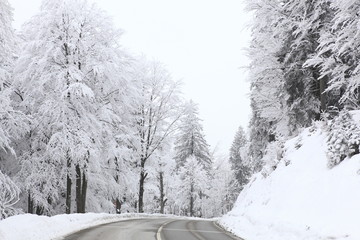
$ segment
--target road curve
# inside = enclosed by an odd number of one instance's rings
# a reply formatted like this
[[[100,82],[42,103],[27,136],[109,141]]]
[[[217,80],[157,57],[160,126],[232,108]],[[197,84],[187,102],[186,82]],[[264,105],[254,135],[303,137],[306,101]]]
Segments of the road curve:
[[[63,238],[65,240],[241,240],[241,239],[231,235],[219,227],[212,221],[187,219],[155,218],[142,218],[140,219],[132,219],[98,226],[83,230]]]

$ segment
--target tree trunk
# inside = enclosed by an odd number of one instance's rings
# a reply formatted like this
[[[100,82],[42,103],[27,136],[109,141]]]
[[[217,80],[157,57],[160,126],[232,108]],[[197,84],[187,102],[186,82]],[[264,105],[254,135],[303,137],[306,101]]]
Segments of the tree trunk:
[[[144,168],[142,168],[140,175],[139,187],[139,191],[138,206],[138,211],[139,213],[143,213],[144,212],[143,208],[144,202],[143,204],[144,187],[144,183],[147,175],[148,174],[144,172]]]
[[[193,183],[191,183],[190,194],[190,207],[189,209],[190,213],[190,217],[193,217],[194,215],[194,209],[193,211],[194,205],[194,201],[193,194],[194,190]]]
[[[117,199],[116,197],[115,206],[116,210],[116,214],[121,214],[121,202],[118,197]]]
[[[82,186],[81,199],[81,213],[85,213],[86,207],[86,203],[87,189],[88,181],[87,181],[85,172],[83,172]]]
[[[32,214],[34,213],[34,209],[32,208],[34,208],[33,203],[32,196],[31,198],[31,193],[29,190],[28,195],[28,213]]]
[[[76,165],[76,170],[75,168],[76,176],[76,201],[77,213],[81,213],[82,211],[82,198],[81,194],[82,190],[82,181],[81,170],[79,165]]]
[[[69,156],[67,156],[67,175],[66,192],[66,214],[70,214],[71,212],[71,197],[72,199],[71,193],[72,183],[70,175],[71,161]]]
[[[86,175],[84,171],[82,172],[79,165],[76,165],[76,199],[77,209],[77,213],[85,213],[86,206],[87,186],[87,182]]]
[[[159,182],[160,190],[160,213],[163,214],[164,214],[164,211],[165,205],[167,201],[167,199],[165,199],[164,187],[163,176],[163,174],[165,173],[161,172],[159,174],[159,178],[160,184]]]

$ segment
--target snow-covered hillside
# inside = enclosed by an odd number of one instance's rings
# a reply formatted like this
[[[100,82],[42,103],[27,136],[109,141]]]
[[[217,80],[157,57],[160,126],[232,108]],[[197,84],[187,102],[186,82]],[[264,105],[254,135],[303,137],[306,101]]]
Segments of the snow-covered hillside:
[[[317,240],[321,239],[360,240],[360,156],[356,155],[351,158],[347,158],[338,165],[331,169],[328,168],[328,161],[326,155],[326,135],[319,126],[316,130],[306,130],[299,136],[286,143],[286,153],[276,169],[266,178],[260,173],[253,177],[250,182],[241,193],[232,211],[219,220],[220,224],[246,240]]]

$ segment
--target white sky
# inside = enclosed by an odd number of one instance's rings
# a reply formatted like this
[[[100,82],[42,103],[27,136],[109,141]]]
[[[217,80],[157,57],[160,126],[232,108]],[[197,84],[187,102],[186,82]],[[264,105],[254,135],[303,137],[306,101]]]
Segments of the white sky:
[[[198,103],[207,141],[213,149],[216,145],[221,152],[227,154],[239,125],[247,128],[250,114],[250,102],[248,98],[249,86],[246,76],[246,69],[240,69],[248,63],[244,49],[248,46],[250,35],[246,27],[249,18],[243,9],[242,0],[92,0],[112,16],[117,27],[125,31],[121,41],[126,48],[135,54],[144,54],[150,59],[155,59],[163,62],[176,80],[181,79],[184,83],[183,91],[186,98]],[[20,29],[21,24],[37,13],[40,6],[41,0],[8,0],[14,9],[14,28]]]

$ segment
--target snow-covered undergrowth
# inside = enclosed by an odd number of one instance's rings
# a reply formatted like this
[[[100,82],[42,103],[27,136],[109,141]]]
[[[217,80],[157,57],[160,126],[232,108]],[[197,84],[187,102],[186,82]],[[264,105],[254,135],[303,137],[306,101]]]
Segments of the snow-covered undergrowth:
[[[240,195],[232,211],[219,220],[220,224],[237,235],[247,240],[349,240],[360,240],[360,156],[356,155],[350,158],[346,158],[338,165],[330,169],[326,155],[327,149],[327,135],[318,127],[317,131],[306,129],[301,135],[287,142],[285,146],[286,152],[276,169],[265,179],[261,173],[255,175]]]
[[[136,214],[123,214],[119,215],[109,214],[102,214],[89,213],[85,214],[81,214],[57,215],[52,217],[32,215],[33,214],[24,214],[11,217],[4,220],[0,221],[0,240],[53,240],[62,239],[63,236],[94,226],[102,224],[125,220],[138,217],[152,217],[156,215]]]

